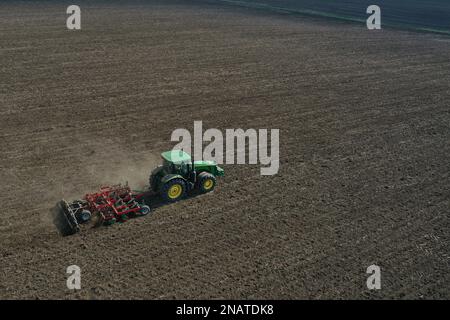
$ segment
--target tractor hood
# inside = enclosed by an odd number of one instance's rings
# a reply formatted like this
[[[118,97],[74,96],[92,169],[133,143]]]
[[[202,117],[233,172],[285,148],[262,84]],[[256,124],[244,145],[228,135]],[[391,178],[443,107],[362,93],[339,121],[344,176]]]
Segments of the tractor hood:
[[[205,160],[201,161],[194,161],[194,164],[195,170],[200,171],[206,171],[217,176],[223,176],[224,174],[224,170],[220,167],[219,167],[215,161]]]

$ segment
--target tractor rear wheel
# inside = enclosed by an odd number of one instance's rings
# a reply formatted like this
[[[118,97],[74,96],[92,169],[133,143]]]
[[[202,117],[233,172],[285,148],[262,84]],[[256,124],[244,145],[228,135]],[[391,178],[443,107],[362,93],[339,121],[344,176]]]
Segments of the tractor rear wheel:
[[[160,165],[152,171],[152,172],[149,179],[149,183],[151,190],[155,192],[157,191],[158,181],[159,175],[161,171],[163,166]]]
[[[207,193],[213,191],[216,184],[216,180],[215,176],[211,174],[206,172],[203,172],[198,175],[198,183],[197,187],[200,191],[202,193]]]
[[[186,184],[184,180],[180,179],[173,179],[164,184],[164,185],[161,190],[161,194],[164,200],[168,202],[175,202],[181,199],[185,196],[186,192]]]

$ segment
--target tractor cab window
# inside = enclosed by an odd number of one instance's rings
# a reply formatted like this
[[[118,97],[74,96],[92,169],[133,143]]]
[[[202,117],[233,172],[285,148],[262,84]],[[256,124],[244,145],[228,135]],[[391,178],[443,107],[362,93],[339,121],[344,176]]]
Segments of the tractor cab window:
[[[175,169],[173,163],[170,162],[166,160],[164,160],[163,165],[165,171],[169,173],[172,173]]]
[[[187,176],[187,175],[189,172],[189,168],[187,163],[183,162],[181,164],[181,173],[183,176]]]
[[[190,167],[190,163],[184,162],[175,164],[175,163],[165,160],[164,160],[163,164],[164,170],[168,173],[173,173],[182,174],[183,176],[188,174],[191,170]]]

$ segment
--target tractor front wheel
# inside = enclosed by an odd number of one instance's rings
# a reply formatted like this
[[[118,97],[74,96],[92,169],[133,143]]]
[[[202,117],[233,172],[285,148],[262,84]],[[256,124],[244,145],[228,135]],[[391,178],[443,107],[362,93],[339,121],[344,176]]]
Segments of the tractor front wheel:
[[[203,172],[198,175],[198,189],[199,189],[201,193],[207,193],[213,191],[216,184],[216,180],[215,176],[211,174],[206,172]]]
[[[164,200],[168,202],[175,202],[181,199],[185,196],[186,190],[186,186],[185,182],[181,179],[173,179],[164,184],[163,188],[162,186],[161,194]]]

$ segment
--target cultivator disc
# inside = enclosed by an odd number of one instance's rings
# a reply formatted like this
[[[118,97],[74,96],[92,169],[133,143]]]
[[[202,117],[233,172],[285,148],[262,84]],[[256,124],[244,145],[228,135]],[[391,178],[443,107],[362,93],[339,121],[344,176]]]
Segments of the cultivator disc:
[[[60,201],[59,205],[62,215],[63,218],[61,227],[63,235],[69,235],[74,234],[80,231],[80,227],[75,214],[76,214],[72,209],[70,204],[66,201],[64,199]]]

